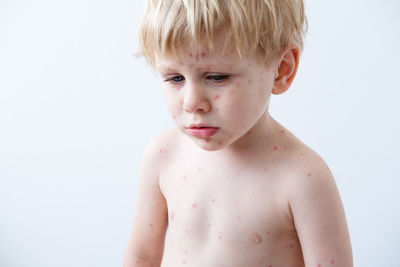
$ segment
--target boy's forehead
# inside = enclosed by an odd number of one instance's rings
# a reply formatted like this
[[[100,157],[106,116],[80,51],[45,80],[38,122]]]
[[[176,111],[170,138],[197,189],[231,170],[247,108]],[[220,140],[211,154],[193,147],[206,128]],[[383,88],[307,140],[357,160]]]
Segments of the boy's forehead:
[[[179,67],[186,65],[201,67],[206,68],[212,68],[213,66],[217,66],[225,68],[232,68],[236,65],[238,65],[238,60],[242,60],[239,56],[234,53],[219,54],[204,50],[205,51],[183,51],[179,54],[166,56],[162,55],[156,55],[156,68],[159,70],[166,70]]]

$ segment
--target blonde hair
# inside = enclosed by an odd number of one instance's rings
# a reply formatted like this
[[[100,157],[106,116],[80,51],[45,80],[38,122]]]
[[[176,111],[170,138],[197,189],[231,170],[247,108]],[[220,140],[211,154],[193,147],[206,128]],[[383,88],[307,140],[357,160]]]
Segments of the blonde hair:
[[[296,43],[301,52],[303,45],[303,39],[307,29],[307,22],[304,10],[303,0],[146,0],[146,6],[139,27],[139,49],[137,55],[143,55],[148,63],[154,67],[156,55],[171,56],[176,55],[182,51],[185,45],[192,45],[193,52],[201,45],[207,45],[211,53],[214,48],[214,40],[218,31],[223,31],[226,35],[224,48],[235,48],[240,56],[244,51],[259,52],[267,62],[272,57],[277,56],[292,43]]]

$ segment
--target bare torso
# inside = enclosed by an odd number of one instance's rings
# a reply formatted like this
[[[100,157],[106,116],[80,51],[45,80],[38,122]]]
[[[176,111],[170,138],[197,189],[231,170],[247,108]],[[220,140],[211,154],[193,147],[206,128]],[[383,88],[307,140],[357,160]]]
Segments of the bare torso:
[[[178,149],[171,148],[172,156],[161,172],[160,179],[160,187],[166,201],[168,209],[168,230],[161,267],[190,266],[202,266],[212,267],[216,266],[243,267],[261,266],[268,267],[299,267],[304,266],[303,256],[298,237],[294,227],[286,192],[287,181],[290,177],[290,167],[278,164],[281,151],[268,152],[261,150],[260,154],[246,157],[234,158],[219,157],[208,152],[191,150],[189,143],[183,139],[176,142]],[[288,148],[278,147],[284,150]]]

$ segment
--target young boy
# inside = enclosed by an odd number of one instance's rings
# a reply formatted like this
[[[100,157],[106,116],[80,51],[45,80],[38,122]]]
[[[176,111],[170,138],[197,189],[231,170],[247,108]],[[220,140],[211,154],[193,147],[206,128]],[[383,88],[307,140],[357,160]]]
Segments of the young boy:
[[[144,154],[139,177],[139,190],[132,234],[125,253],[124,267],[162,266],[166,267],[189,266],[213,267],[217,266],[236,267],[299,267],[352,266],[352,252],[343,207],[333,178],[327,166],[319,156],[270,116],[268,109],[271,94],[279,95],[289,88],[296,74],[305,30],[305,18],[302,0],[149,0],[140,25],[140,52],[162,77],[167,108],[177,128],[163,132],[152,140]]]

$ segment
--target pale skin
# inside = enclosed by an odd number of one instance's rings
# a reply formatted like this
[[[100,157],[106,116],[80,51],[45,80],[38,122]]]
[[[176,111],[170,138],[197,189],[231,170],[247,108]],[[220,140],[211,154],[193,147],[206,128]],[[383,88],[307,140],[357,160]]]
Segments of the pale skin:
[[[132,233],[124,256],[124,267],[162,266],[167,267],[185,266],[232,267],[254,266],[273,267],[319,267],[332,266],[353,267],[350,241],[343,207],[332,175],[325,163],[318,155],[272,118],[268,111],[270,94],[281,94],[289,88],[296,74],[299,61],[299,49],[293,44],[267,65],[257,59],[257,55],[242,55],[241,59],[236,53],[223,51],[217,39],[215,52],[210,53],[205,49],[197,55],[188,51],[173,58],[157,57],[157,68],[163,79],[163,88],[168,110],[177,128],[160,134],[151,141],[144,154],[139,176],[138,193]],[[196,137],[189,134],[187,127],[193,123],[205,123],[219,129],[212,137]]]

